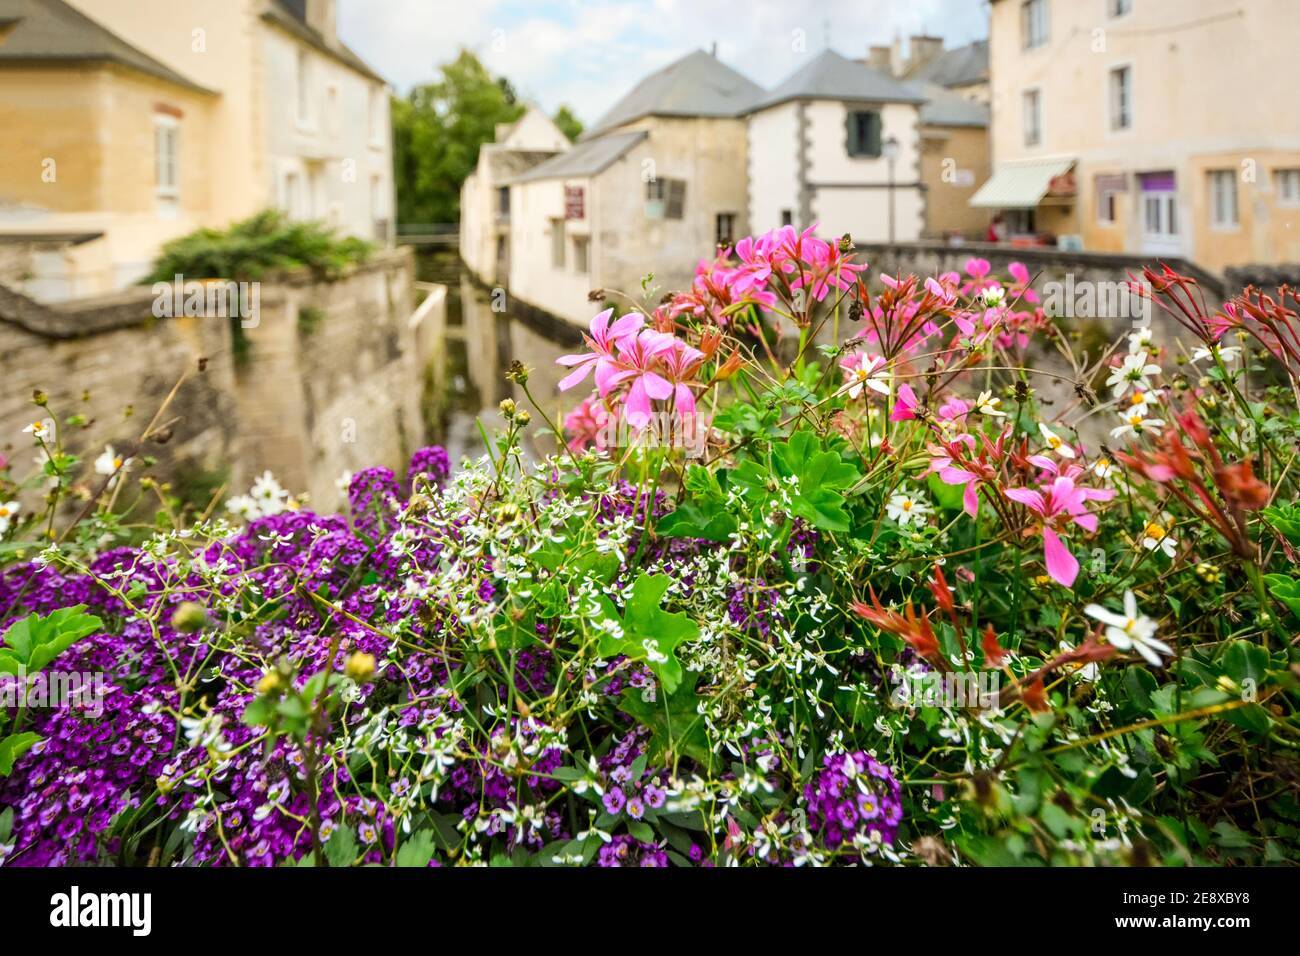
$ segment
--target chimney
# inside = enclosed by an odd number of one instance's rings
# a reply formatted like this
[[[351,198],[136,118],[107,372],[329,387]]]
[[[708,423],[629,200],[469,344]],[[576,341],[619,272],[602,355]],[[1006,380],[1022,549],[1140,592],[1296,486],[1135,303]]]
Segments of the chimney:
[[[944,42],[942,38],[922,35],[915,35],[910,38],[910,46],[908,67],[909,71],[932,60],[943,52]]]
[[[306,21],[307,25],[318,32],[331,44],[337,41],[336,22],[336,0],[306,0]]]
[[[894,75],[893,48],[888,45],[871,45],[868,50],[866,65],[888,75]]]

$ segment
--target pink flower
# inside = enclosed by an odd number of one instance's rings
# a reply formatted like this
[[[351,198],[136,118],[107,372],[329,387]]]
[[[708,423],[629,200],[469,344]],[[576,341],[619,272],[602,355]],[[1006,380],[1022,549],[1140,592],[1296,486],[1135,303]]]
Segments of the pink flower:
[[[604,431],[610,420],[610,414],[602,402],[592,396],[588,396],[565,417],[564,428],[571,435],[567,444],[571,450],[579,451],[584,449],[593,442],[599,447],[604,448]]]
[[[979,281],[987,277],[991,271],[991,264],[988,260],[977,258],[971,258],[966,263],[964,268],[967,274],[973,279]]]
[[[674,339],[675,348],[663,355],[663,365],[673,383],[675,409],[682,418],[693,417],[696,413],[696,403],[694,394],[687,383],[693,378],[696,370],[705,357],[702,351]]]
[[[660,358],[678,345],[677,340],[670,334],[643,328],[635,337],[620,340],[616,366],[601,380],[599,368],[596,374],[601,396],[606,397],[615,387],[630,381],[631,385],[624,400],[624,419],[634,428],[642,428],[649,422],[651,411],[650,399],[665,400],[674,393],[674,385],[654,370]]]
[[[1093,500],[1107,500],[1115,494],[1113,490],[1091,489],[1075,485],[1076,466],[1072,466],[1059,473],[1057,464],[1042,456],[1036,456],[1030,461],[1057,476],[1038,490],[1023,488],[1008,488],[1003,491],[1007,497],[1025,506],[1041,518],[1045,560],[1048,572],[1053,579],[1067,587],[1072,587],[1079,570],[1078,562],[1057,533],[1057,528],[1073,523],[1090,532],[1096,532],[1098,525],[1097,516],[1088,512],[1088,501]]]
[[[638,313],[629,313],[610,324],[613,309],[607,309],[592,318],[590,324],[590,336],[583,336],[591,352],[584,354],[563,355],[555,361],[564,366],[575,366],[574,371],[563,379],[558,385],[559,391],[565,391],[581,382],[595,369],[597,384],[603,396],[608,390],[600,384],[617,370],[612,350],[623,341],[637,334],[644,324],[644,316]]]
[[[898,422],[915,419],[919,403],[914,391],[908,384],[900,384],[898,391],[898,399],[890,415],[890,421]]]

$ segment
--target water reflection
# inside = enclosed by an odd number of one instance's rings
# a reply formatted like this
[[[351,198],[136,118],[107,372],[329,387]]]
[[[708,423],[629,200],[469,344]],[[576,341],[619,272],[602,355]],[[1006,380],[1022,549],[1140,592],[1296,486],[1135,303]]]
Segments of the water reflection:
[[[565,413],[581,398],[581,389],[562,395],[556,387],[567,371],[554,363],[559,356],[577,350],[581,333],[566,326],[555,326],[515,306],[506,295],[495,310],[492,293],[473,283],[456,256],[435,252],[418,257],[419,279],[442,283],[448,287],[445,371],[446,394],[442,398],[441,420],[431,423],[434,441],[445,445],[454,463],[464,456],[479,457],[485,450],[478,424],[490,435],[504,424],[498,406],[507,396],[531,413],[535,427],[530,427],[527,442],[530,452],[541,458],[557,450],[553,438],[541,434],[546,427],[525,396],[522,387],[507,380],[506,373],[513,361],[520,361],[530,368],[528,389],[553,422],[561,424]]]

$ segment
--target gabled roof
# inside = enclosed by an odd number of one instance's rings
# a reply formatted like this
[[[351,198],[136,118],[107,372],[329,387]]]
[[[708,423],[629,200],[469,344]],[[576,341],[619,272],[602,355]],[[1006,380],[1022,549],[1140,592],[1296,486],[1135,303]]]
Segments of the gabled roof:
[[[386,80],[372,69],[362,58],[337,39],[328,39],[305,21],[305,5],[299,0],[270,0],[267,9],[262,15],[264,19],[281,27],[324,54],[377,82],[387,84]]]
[[[571,150],[557,155],[510,181],[517,184],[544,180],[578,178],[592,176],[602,171],[624,155],[649,135],[644,129],[610,133],[577,144]]]
[[[972,85],[989,80],[989,49],[987,40],[980,40],[964,46],[945,51],[906,72],[906,79],[950,88]]]
[[[988,127],[990,123],[990,110],[988,106],[969,100],[942,87],[932,84],[922,84],[921,89],[927,101],[921,108],[920,117],[922,126],[977,127]]]
[[[827,48],[807,64],[798,70],[752,107],[750,112],[765,109],[788,101],[806,99],[825,99],[843,101],[922,103],[925,98],[915,87],[859,62],[850,60]]]
[[[592,138],[604,131],[647,116],[728,117],[742,115],[763,93],[763,88],[703,50],[697,50],[647,76],[593,124],[583,138]]]
[[[139,71],[177,85],[205,93],[214,92],[195,83],[127,42],[62,0],[0,0],[0,23],[8,28],[0,42],[0,63],[79,62],[97,62],[112,63]]]

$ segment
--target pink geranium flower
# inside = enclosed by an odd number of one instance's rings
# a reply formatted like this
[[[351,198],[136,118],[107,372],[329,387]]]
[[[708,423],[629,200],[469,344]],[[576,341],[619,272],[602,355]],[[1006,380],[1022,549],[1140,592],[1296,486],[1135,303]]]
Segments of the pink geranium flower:
[[[659,360],[676,347],[678,341],[670,334],[643,328],[634,338],[627,338],[619,341],[617,361],[612,370],[601,379],[600,369],[597,370],[597,379],[602,399],[620,385],[630,382],[630,387],[624,400],[624,419],[634,428],[642,428],[649,422],[651,413],[650,399],[665,400],[674,393],[674,385],[656,371]]]
[[[1090,489],[1076,484],[1077,466],[1071,466],[1063,471],[1052,461],[1042,456],[1036,456],[1030,461],[1056,476],[1036,490],[1025,488],[1004,488],[1005,496],[1025,506],[1040,519],[1044,546],[1044,555],[1048,574],[1059,583],[1071,588],[1079,572],[1079,563],[1057,532],[1072,523],[1092,533],[1098,529],[1098,518],[1088,510],[1088,501],[1110,499],[1116,492],[1106,489]]]
[[[573,372],[560,381],[558,387],[560,391],[565,391],[583,381],[595,369],[597,382],[603,396],[609,390],[600,384],[618,369],[613,352],[621,342],[635,336],[644,324],[644,316],[638,313],[630,313],[611,323],[613,309],[607,309],[593,317],[590,322],[590,335],[583,335],[589,349],[588,353],[564,355],[557,359],[557,364],[574,367]]]

